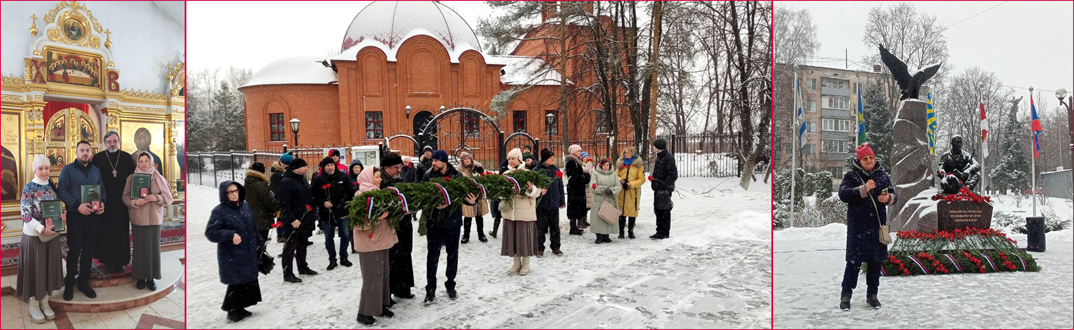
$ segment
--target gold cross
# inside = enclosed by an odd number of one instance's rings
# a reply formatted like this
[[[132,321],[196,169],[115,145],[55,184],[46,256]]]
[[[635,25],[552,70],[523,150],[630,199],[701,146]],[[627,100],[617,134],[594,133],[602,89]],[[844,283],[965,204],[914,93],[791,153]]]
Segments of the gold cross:
[[[34,20],[35,20],[37,19],[36,14],[35,14],[30,17]]]
[[[110,30],[108,29],[106,29],[105,33],[109,36],[107,36],[110,40]]]

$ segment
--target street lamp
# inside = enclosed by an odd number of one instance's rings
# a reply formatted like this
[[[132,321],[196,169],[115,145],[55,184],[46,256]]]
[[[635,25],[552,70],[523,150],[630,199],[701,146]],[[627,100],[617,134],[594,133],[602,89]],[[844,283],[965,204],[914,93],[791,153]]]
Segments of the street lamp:
[[[550,140],[552,130],[551,130],[554,118],[554,114],[550,112],[546,114],[546,133]]]
[[[294,144],[296,149],[297,148],[298,142],[298,134],[299,130],[300,122],[297,118],[293,118],[290,122],[291,130],[293,134],[295,142]]]
[[[412,107],[408,105],[405,108],[406,116],[407,120],[408,118],[409,120],[412,109]]]
[[[439,109],[439,110],[441,113],[447,110],[446,109],[446,108],[443,104]]]
[[[1074,154],[1074,126],[1071,126],[1071,120],[1074,120],[1074,110],[1072,110],[1072,103],[1074,103],[1074,95],[1068,96],[1067,89],[1061,88],[1056,91],[1056,96],[1059,100],[1060,104],[1066,105],[1068,112],[1068,136],[1071,140],[1070,149],[1071,153]],[[1072,168],[1074,168],[1074,164],[1067,164]],[[1074,158],[1068,157],[1072,159],[1072,162],[1074,162]]]

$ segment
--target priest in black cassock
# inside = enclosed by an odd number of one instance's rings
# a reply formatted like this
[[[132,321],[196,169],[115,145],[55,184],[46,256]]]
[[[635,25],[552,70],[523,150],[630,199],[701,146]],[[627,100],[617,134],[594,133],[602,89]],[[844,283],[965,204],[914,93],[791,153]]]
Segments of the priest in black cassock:
[[[126,265],[130,263],[131,256],[130,247],[130,224],[128,210],[121,198],[109,198],[105,205],[105,211],[101,217],[99,232],[97,259],[113,273],[123,272]],[[119,196],[123,194],[127,178],[135,171],[135,165],[130,154],[119,149],[120,141],[118,134],[114,131],[109,131],[104,137],[105,150],[94,155],[91,163],[100,170],[104,188],[107,195],[112,196]]]

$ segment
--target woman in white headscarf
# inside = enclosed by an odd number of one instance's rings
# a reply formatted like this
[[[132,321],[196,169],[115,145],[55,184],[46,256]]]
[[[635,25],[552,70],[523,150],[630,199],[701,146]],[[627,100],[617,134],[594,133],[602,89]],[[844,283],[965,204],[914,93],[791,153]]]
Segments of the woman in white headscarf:
[[[54,231],[56,222],[66,221],[66,212],[62,213],[60,219],[44,219],[41,205],[42,201],[58,200],[55,184],[49,179],[51,170],[48,158],[41,154],[35,154],[31,165],[34,177],[22,190],[20,201],[20,209],[23,222],[23,232],[19,254],[16,290],[16,296],[24,301],[28,301],[31,320],[35,323],[40,324],[55,317],[55,313],[49,306],[49,297],[63,288],[64,283],[61,254],[61,239],[54,239],[59,235]]]
[[[128,177],[122,197],[123,201],[128,207],[133,239],[132,270],[132,277],[137,281],[136,286],[139,290],[148,287],[150,291],[155,291],[156,287],[153,279],[161,279],[160,242],[160,233],[163,220],[164,209],[173,202],[172,192],[166,179],[155,169],[152,155],[145,150],[136,154],[136,165],[135,174],[146,174],[151,176],[151,185],[143,198],[131,199],[131,184],[133,175]]]

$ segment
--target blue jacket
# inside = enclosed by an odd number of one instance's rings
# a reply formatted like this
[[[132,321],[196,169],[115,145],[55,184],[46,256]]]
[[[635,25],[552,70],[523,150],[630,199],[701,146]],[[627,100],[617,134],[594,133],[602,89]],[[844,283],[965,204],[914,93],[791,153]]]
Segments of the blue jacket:
[[[245,200],[246,196],[246,189],[239,183],[239,203],[229,202],[226,195],[226,188],[237,181],[225,181],[219,186],[220,204],[213,209],[205,230],[205,235],[208,240],[217,244],[218,268],[221,283],[229,285],[246,283],[256,280],[258,276],[258,257],[257,250],[264,243],[253,220],[253,213]],[[239,245],[233,245],[233,236],[237,232],[241,240]]]
[[[554,210],[566,206],[566,199],[562,179],[557,177],[558,167],[554,165],[546,166],[542,163],[540,163],[532,170],[536,172],[541,172],[542,168],[552,180],[547,192],[544,196],[541,197],[537,205],[537,208],[547,210]]]
[[[838,194],[841,201],[847,204],[847,228],[846,261],[854,263],[861,262],[878,262],[887,259],[888,255],[887,246],[879,242],[879,223],[887,224],[886,205],[880,202],[877,198],[885,188],[888,188],[891,199],[888,203],[893,204],[898,200],[888,175],[878,163],[872,171],[865,171],[855,159],[853,164],[854,168],[845,174],[840,185]],[[866,197],[862,197],[862,187],[870,179],[876,183],[876,188],[866,194]]]
[[[103,189],[103,181],[99,169],[91,164],[83,166],[77,160],[64,166],[59,177],[57,194],[60,200],[64,202],[67,207],[69,212],[73,211],[76,215],[82,216],[77,211],[81,201],[81,186],[88,184],[97,184],[102,185],[101,193],[101,204],[106,203],[107,199],[107,195],[105,189]]]

